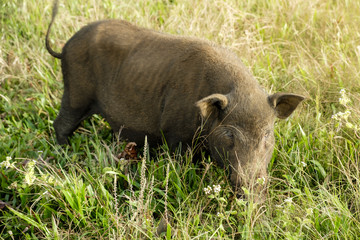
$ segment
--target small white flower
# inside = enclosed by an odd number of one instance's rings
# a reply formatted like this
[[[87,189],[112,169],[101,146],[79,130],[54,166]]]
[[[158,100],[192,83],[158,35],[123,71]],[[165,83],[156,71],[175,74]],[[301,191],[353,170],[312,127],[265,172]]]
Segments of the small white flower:
[[[257,184],[264,185],[266,181],[265,177],[260,177],[262,178],[258,178],[256,181]]]
[[[12,163],[10,162],[12,159],[11,157],[7,156],[5,161],[1,162],[0,165],[0,166],[4,166],[6,169],[9,168],[15,168],[15,166],[13,162]]]
[[[285,199],[284,202],[290,204],[294,201],[291,200],[293,199],[289,197],[290,198]]]
[[[28,169],[34,169],[35,163],[36,165],[36,160],[33,160],[29,161],[27,165]]]
[[[25,179],[24,177],[25,183],[27,183],[28,185],[32,185],[34,182],[36,178],[34,171],[35,166],[36,162],[37,161],[34,160],[30,161],[27,165],[27,169],[25,175]]]
[[[33,171],[30,171],[25,174],[25,178],[24,179],[26,184],[31,185],[33,184],[36,178]]]
[[[57,182],[55,178],[49,174],[48,173],[46,174],[42,174],[40,178],[41,180],[48,183],[49,184],[56,184]]]
[[[346,105],[352,101],[346,96],[345,97],[339,98],[339,103],[343,105]]]
[[[347,120],[351,113],[349,110],[346,110],[343,116],[344,119]]]
[[[48,183],[51,184],[55,184],[56,181],[54,177],[52,176],[51,175],[48,179]]]
[[[219,185],[213,185],[213,190],[215,194],[219,193],[221,190],[221,186]]]
[[[344,89],[342,89],[340,90],[341,98],[339,98],[339,103],[343,105],[346,105],[351,102],[350,98],[346,95],[346,90]]]
[[[16,189],[18,187],[17,182],[16,180],[15,182],[11,183],[8,187],[8,189]]]
[[[346,122],[351,113],[349,110],[344,111],[346,112],[339,112],[333,115],[332,114],[332,119],[334,119],[338,121],[345,120]]]
[[[308,165],[303,161],[301,161],[302,166],[305,167]]]
[[[206,195],[210,194],[212,190],[211,186],[209,186],[203,189],[205,193],[206,194],[208,194]]]

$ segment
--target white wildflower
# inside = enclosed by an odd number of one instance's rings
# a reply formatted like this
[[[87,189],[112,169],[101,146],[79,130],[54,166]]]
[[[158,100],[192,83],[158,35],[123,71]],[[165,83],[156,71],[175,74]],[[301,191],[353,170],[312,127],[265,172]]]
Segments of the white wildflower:
[[[345,120],[347,120],[351,113],[349,110],[346,110],[343,115],[342,118]]]
[[[331,118],[336,120],[340,120],[338,118],[338,114],[336,113],[337,114],[333,114]]]
[[[338,121],[345,120],[346,122],[351,113],[349,110],[344,111],[346,112],[339,112],[333,115],[332,114],[332,119],[334,119]]]
[[[48,181],[49,184],[55,184],[55,182],[56,182],[54,177],[53,176],[49,176]]]
[[[284,202],[290,204],[294,201],[291,200],[293,199],[289,197],[290,198],[285,199]]]
[[[213,185],[213,190],[215,194],[218,194],[221,190],[221,186],[219,185]]]
[[[346,90],[344,89],[342,89],[340,90],[341,98],[339,98],[339,103],[345,106],[346,105],[351,102],[350,98],[346,95]]]
[[[307,166],[306,162],[302,161],[301,162],[302,166],[305,167]]]
[[[40,176],[40,180],[41,180],[48,183],[49,184],[57,184],[57,183],[56,179],[52,176],[50,174],[46,173],[47,174],[43,174]]]
[[[17,181],[15,181],[9,185],[8,188],[9,189],[17,189],[18,185]]]
[[[212,190],[211,186],[209,186],[203,189],[205,193],[206,194],[208,194],[206,195],[210,194]]]
[[[266,181],[265,177],[260,177],[262,178],[258,178],[256,181],[257,184],[264,185]]]
[[[32,185],[33,184],[35,180],[35,176],[33,171],[28,171],[30,172],[26,172],[25,176],[24,180],[25,178],[25,183],[29,185]]]
[[[15,168],[14,162],[9,162],[13,159],[11,157],[7,156],[5,161],[2,162],[1,161],[0,166],[4,166],[6,169],[9,168]]]
[[[344,97],[339,98],[339,103],[343,105],[348,105],[346,104],[350,103],[351,100],[346,96]]]
[[[34,170],[36,162],[36,161],[32,160],[34,161],[30,161],[27,165],[27,169],[25,175],[25,183],[29,185],[32,185],[34,182],[36,178],[35,175]]]

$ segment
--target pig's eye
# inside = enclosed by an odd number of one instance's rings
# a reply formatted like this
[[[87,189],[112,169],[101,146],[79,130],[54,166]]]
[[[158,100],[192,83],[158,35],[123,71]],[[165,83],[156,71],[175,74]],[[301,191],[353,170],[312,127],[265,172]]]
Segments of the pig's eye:
[[[225,130],[224,135],[225,136],[230,139],[233,139],[233,133],[229,130]]]
[[[229,150],[233,148],[234,146],[234,135],[232,131],[228,130],[227,130],[223,132],[223,136],[221,141],[224,147],[225,145],[228,150]]]

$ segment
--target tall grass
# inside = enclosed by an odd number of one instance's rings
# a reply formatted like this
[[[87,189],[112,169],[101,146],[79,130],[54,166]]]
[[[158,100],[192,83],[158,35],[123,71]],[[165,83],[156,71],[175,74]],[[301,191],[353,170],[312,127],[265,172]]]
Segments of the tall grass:
[[[12,0],[0,2],[0,185],[0,239],[223,239],[358,239],[360,235],[360,82],[359,1],[338,0],[334,1],[222,0],[207,1],[203,0],[146,0],[60,1],[60,7],[51,36],[52,45],[59,51],[65,42],[80,28],[90,21],[108,18],[125,19],[139,25],[170,33],[205,38],[229,48],[238,54],[268,92],[285,91],[306,95],[307,99],[289,120],[276,122],[275,134],[277,142],[273,157],[269,166],[270,180],[268,199],[261,204],[249,200],[239,199],[234,196],[224,171],[214,166],[210,159],[205,156],[195,164],[189,151],[184,155],[169,153],[165,145],[156,149],[148,148],[137,162],[118,159],[118,154],[125,148],[125,143],[113,140],[108,124],[99,115],[87,120],[71,139],[71,146],[62,148],[56,145],[52,125],[59,108],[63,85],[59,61],[52,58],[44,48],[44,40],[51,13],[52,0]]]

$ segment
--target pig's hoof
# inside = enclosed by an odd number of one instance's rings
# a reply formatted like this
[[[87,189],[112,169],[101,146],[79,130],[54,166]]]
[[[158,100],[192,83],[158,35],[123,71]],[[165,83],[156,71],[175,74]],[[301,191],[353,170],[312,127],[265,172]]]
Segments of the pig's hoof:
[[[68,145],[69,143],[68,137],[63,136],[59,137],[61,136],[57,136],[57,143],[60,145]]]

